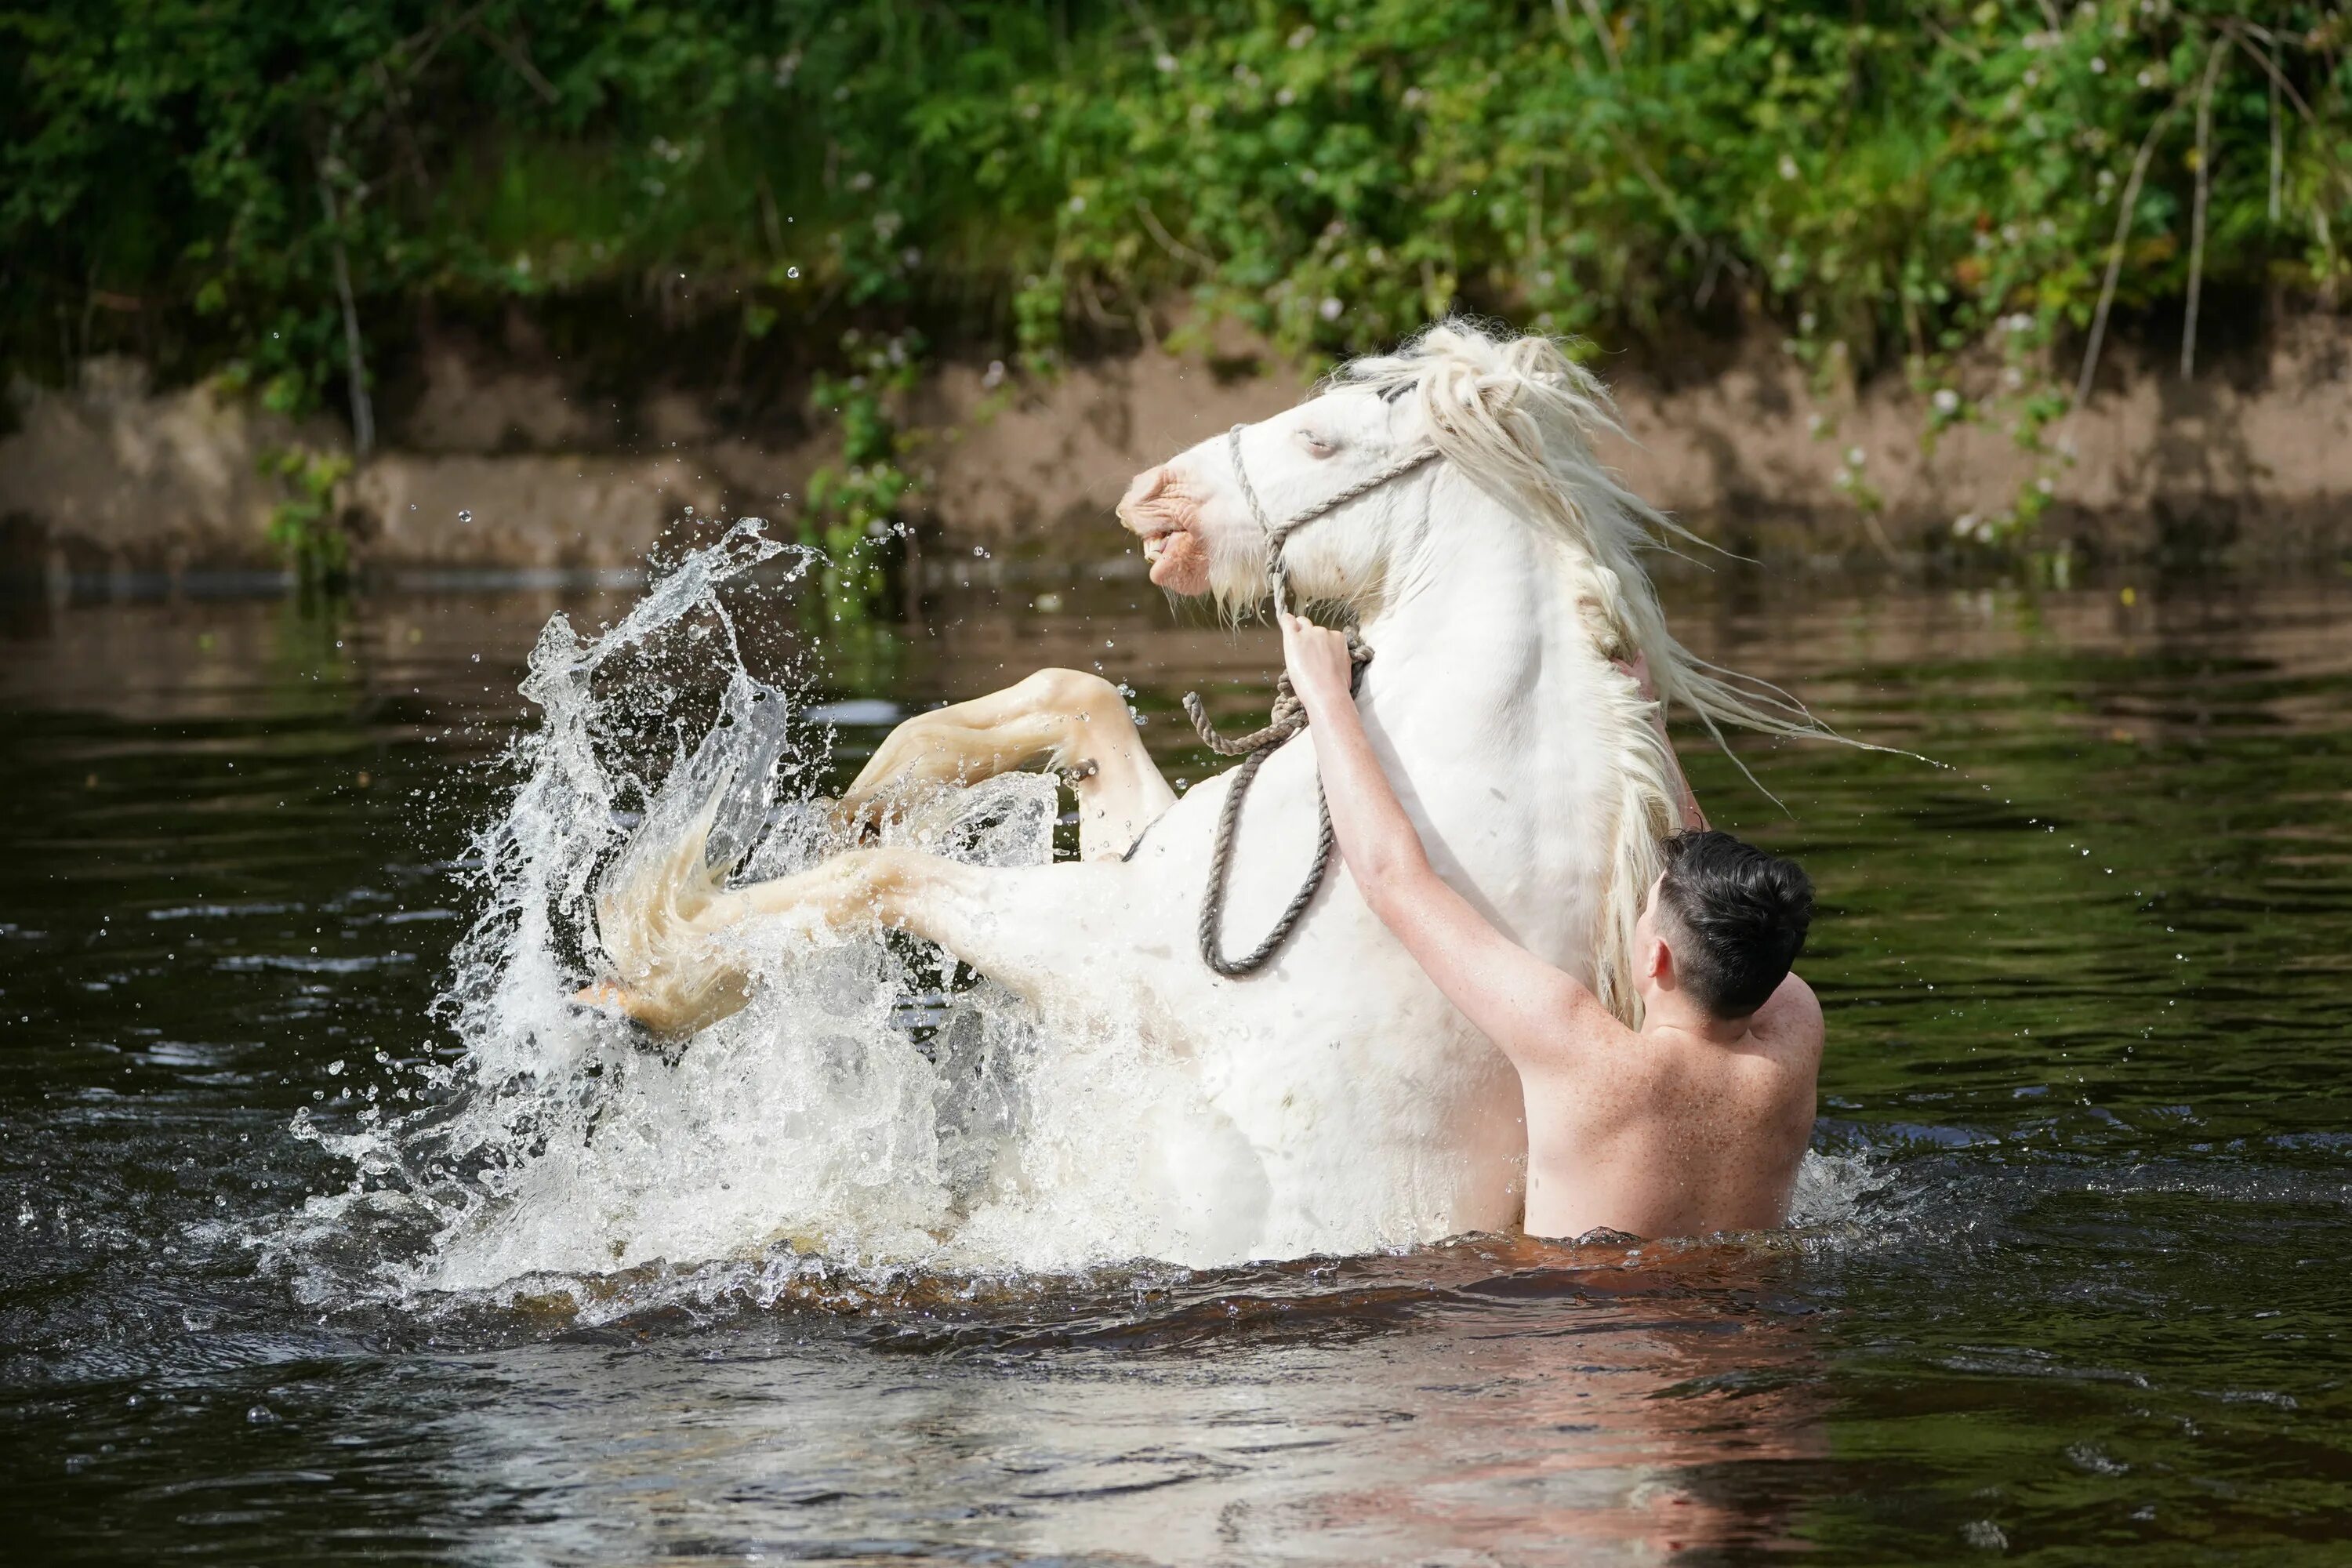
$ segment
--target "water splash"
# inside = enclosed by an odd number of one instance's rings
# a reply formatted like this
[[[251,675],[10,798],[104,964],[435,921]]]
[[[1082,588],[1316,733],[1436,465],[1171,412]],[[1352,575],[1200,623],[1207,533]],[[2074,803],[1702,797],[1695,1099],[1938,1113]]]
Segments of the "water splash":
[[[482,911],[457,946],[437,1011],[460,1049],[425,1076],[419,1110],[333,1126],[299,1116],[295,1130],[354,1167],[347,1190],[314,1200],[260,1241],[313,1300],[565,1293],[582,1309],[610,1293],[593,1279],[620,1273],[676,1279],[679,1291],[782,1288],[813,1271],[1067,1269],[1153,1252],[1174,1221],[1142,1207],[1144,1149],[1111,1130],[1137,1123],[1105,1110],[1158,1095],[1176,1112],[1197,1094],[1130,1041],[1044,1044],[1025,1006],[929,949],[901,939],[854,934],[817,946],[751,925],[730,936],[739,965],[756,979],[750,1005],[674,1049],[570,1001],[598,969],[597,893],[646,875],[708,828],[704,865],[738,881],[790,874],[845,846],[815,791],[829,731],[794,718],[794,691],[751,673],[723,590],[772,562],[795,579],[812,561],[747,523],[683,562],[610,631],[583,639],[559,613],[541,632],[520,690],[541,712],[506,759],[520,782],[474,842],[469,860]],[[1058,801],[1051,778],[1015,773],[942,795],[888,826],[885,838],[983,865],[1049,861]]]

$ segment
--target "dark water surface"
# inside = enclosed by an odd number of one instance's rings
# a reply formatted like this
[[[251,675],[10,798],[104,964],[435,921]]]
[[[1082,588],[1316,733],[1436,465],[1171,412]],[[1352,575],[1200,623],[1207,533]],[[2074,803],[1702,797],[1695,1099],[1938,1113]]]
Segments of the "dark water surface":
[[[1805,967],[1831,1015],[1820,1131],[1853,1214],[1776,1247],[1589,1252],[1475,1239],[1412,1254],[1196,1274],[1147,1268],[1087,1279],[806,1284],[775,1300],[682,1300],[590,1324],[567,1310],[335,1299],[257,1262],[251,1238],[350,1173],[287,1129],[301,1108],[334,1109],[447,1042],[427,1010],[467,914],[449,865],[493,799],[487,760],[518,722],[520,658],[555,607],[591,626],[633,597],[618,589],[384,592],[319,618],[271,599],[0,606],[0,1489],[14,1562],[751,1561],[1578,1563],[1641,1560],[2343,1562],[2352,1545],[2352,577],[2323,571],[2284,581],[2111,582],[2063,591],[1739,574],[1669,584],[1677,630],[1705,655],[1787,682],[1852,732],[1937,755],[1954,771],[1822,746],[1743,750],[1794,816],[1780,816],[1717,757],[1686,747],[1696,784],[1722,824],[1806,858],[1825,902]],[[1266,635],[1182,627],[1139,581],[975,563],[950,570],[912,620],[828,640],[847,766],[891,711],[974,693],[1053,662],[1130,681],[1171,774],[1205,771],[1175,705],[1196,684],[1235,710],[1264,700],[1276,649]]]

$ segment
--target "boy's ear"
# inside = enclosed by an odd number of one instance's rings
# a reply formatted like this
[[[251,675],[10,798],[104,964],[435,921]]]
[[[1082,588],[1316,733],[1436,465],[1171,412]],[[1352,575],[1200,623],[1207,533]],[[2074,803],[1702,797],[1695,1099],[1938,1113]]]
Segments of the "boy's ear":
[[[1648,977],[1662,987],[1673,984],[1675,973],[1675,962],[1671,947],[1662,933],[1653,932],[1650,951],[1645,956],[1645,970]]]

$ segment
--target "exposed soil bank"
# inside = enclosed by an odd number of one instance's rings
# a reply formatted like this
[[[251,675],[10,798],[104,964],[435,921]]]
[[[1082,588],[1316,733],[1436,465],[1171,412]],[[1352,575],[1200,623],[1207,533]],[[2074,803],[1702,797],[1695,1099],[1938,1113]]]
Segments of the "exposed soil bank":
[[[363,463],[334,498],[362,567],[605,567],[633,563],[683,510],[786,515],[830,442],[780,425],[757,437],[724,430],[708,401],[680,390],[649,393],[625,412],[583,395],[550,367],[474,350],[429,356],[419,392],[391,429],[394,447]],[[1916,395],[1888,380],[1852,395],[1816,395],[1800,368],[1760,342],[1679,385],[1630,373],[1616,386],[1631,440],[1608,452],[1635,489],[1717,542],[1772,559],[1916,554],[1949,548],[1955,517],[1999,511],[2035,476],[2034,460],[1996,428],[1962,424],[1923,452],[1924,409]],[[2288,317],[2266,345],[2189,383],[2126,354],[2066,432],[2076,451],[2038,537],[2101,556],[2307,557],[2352,548],[2352,322],[2331,316]],[[271,564],[265,529],[280,489],[257,471],[261,455],[294,441],[331,447],[342,437],[327,421],[299,427],[205,387],[152,394],[135,363],[92,361],[71,393],[17,388],[17,431],[0,443],[0,565],[59,574]],[[1076,368],[1051,384],[992,391],[979,366],[949,364],[932,374],[904,412],[930,483],[918,514],[947,536],[1039,545],[1093,537],[1131,474],[1177,450],[1292,404],[1305,389],[1297,373],[1244,373],[1150,350]],[[1860,451],[1859,473],[1882,504],[1865,512],[1837,479]]]

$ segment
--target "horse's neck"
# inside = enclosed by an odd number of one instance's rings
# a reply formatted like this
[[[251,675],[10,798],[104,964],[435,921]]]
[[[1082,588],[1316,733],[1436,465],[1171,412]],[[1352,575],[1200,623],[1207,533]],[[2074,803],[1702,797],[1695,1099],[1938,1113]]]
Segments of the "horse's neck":
[[[1398,588],[1363,633],[1378,656],[1372,668],[1373,704],[1381,728],[1401,748],[1428,739],[1447,751],[1472,746],[1496,725],[1519,731],[1518,742],[1533,739],[1527,730],[1563,721],[1579,705],[1573,688],[1599,668],[1577,600],[1580,585],[1560,547],[1468,484],[1458,481],[1436,492],[1444,510],[1426,544],[1427,559],[1418,568],[1391,574]]]
[[[1404,574],[1400,589],[1363,632],[1377,656],[1367,675],[1366,720],[1442,872],[1475,896],[1518,938],[1559,962],[1570,961],[1590,922],[1591,905],[1577,889],[1599,887],[1616,778],[1605,726],[1597,726],[1594,683],[1604,667],[1577,603],[1583,584],[1563,549],[1482,494],[1460,482],[1438,492],[1440,502],[1423,569]]]

